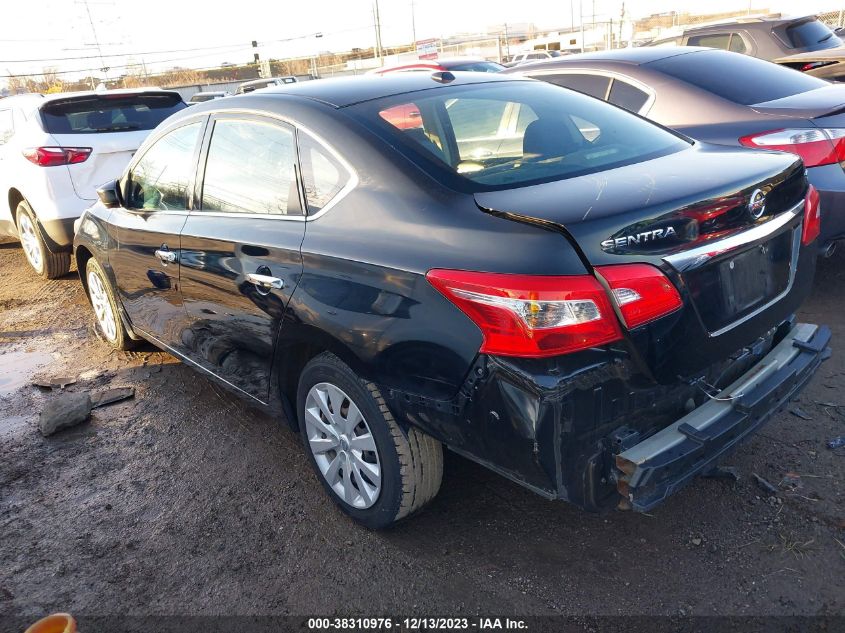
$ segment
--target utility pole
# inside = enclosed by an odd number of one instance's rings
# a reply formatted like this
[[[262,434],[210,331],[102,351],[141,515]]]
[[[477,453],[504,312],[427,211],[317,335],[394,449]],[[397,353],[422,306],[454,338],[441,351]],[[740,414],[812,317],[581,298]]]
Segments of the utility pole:
[[[82,0],[82,3],[85,7],[89,23],[91,27],[95,45],[96,46],[101,63],[101,70],[104,74],[107,81],[108,79],[108,72],[109,68],[105,64],[101,48],[89,5],[88,0]],[[93,77],[90,77],[92,91],[94,88],[93,81]]]
[[[586,48],[585,47],[584,33],[583,14],[583,0],[579,0],[579,17],[581,37],[581,51],[585,52]]]
[[[506,54],[509,58],[510,56],[509,45],[509,37],[508,26],[506,22],[504,24],[505,46],[506,44]]]
[[[412,31],[412,40],[414,43],[415,48],[417,39],[416,37],[415,20],[415,4],[414,0],[410,0],[411,11]]]
[[[380,61],[383,56],[383,52],[381,36],[381,29],[379,7],[378,0],[374,0],[373,8],[374,26],[375,30],[376,46],[377,57],[378,57]]]

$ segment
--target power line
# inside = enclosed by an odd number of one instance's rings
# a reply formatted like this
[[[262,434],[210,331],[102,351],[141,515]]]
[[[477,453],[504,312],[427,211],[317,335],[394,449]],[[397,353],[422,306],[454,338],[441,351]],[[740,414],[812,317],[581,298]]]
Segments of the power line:
[[[197,47],[185,49],[179,49],[139,52],[125,52],[102,55],[105,58],[128,57],[136,57],[148,55],[166,54],[205,51],[214,51],[245,46],[241,43],[222,45],[207,47]],[[286,38],[273,40],[259,41],[259,45],[282,43],[324,35],[334,35],[372,28],[369,25],[349,28],[327,33],[323,32],[318,32]],[[89,59],[99,59],[101,55],[96,55],[64,57],[9,60],[0,60],[4,64],[27,63],[39,63],[63,61],[75,61]]]

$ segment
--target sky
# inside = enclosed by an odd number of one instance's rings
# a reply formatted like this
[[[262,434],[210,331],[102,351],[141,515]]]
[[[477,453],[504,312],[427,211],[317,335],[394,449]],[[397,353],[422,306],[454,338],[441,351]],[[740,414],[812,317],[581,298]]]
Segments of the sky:
[[[38,73],[51,66],[73,78],[80,71],[110,66],[109,76],[123,74],[122,64],[143,62],[151,73],[177,66],[199,68],[252,61],[251,40],[258,40],[262,57],[283,58],[374,45],[373,0],[239,0],[235,2],[171,0],[5,0],[16,8],[5,15],[0,33],[0,77],[15,74]],[[564,2],[538,0],[379,0],[383,44],[411,42],[414,24],[417,40],[463,32],[479,32],[499,23],[533,23],[540,28],[568,27],[573,13],[575,25],[579,25],[579,5],[586,21],[591,21],[594,10],[598,18],[620,16],[623,4],[622,0],[588,0]],[[628,0],[625,5],[627,15],[634,18],[672,10],[718,12],[737,8],[737,0],[709,0],[705,8],[694,0]],[[795,14],[796,0],[752,0],[752,7]],[[807,13],[839,9],[832,0],[805,0],[800,10]],[[106,56],[103,63],[97,57],[97,41]]]

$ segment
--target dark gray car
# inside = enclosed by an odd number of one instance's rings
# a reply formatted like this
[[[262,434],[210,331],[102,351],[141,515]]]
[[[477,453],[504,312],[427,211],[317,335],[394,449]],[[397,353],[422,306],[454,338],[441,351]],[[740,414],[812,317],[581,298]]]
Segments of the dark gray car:
[[[664,37],[650,42],[647,46],[677,45],[682,46],[705,46],[740,53],[775,62],[814,76],[834,81],[845,81],[845,47],[841,38],[814,15],[795,18],[748,17],[704,26],[690,27],[670,37]]]
[[[809,179],[820,192],[822,199],[822,236],[827,241],[845,238],[845,173],[842,164],[845,159],[845,86],[824,81],[769,62],[730,52],[697,47],[646,47],[575,55],[502,71],[507,74],[517,73],[576,90],[615,104],[701,141],[726,145],[788,151],[802,157],[808,170]]]

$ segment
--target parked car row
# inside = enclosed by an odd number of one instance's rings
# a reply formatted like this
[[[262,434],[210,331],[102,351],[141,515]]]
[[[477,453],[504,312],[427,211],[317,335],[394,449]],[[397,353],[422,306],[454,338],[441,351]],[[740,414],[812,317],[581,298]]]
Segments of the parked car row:
[[[460,72],[449,68],[397,69],[361,77],[294,83],[201,102],[187,108],[176,93],[155,90],[16,97],[0,102],[15,127],[1,150],[0,177],[12,182],[12,161],[36,186],[9,185],[9,235],[20,235],[29,263],[46,278],[67,272],[72,255],[103,339],[119,350],[143,340],[169,352],[255,405],[284,418],[300,434],[311,464],[329,496],[352,518],[372,528],[386,527],[426,506],[440,488],[444,448],[461,454],[550,499],[563,499],[590,510],[617,507],[647,512],[717,462],[793,398],[830,354],[828,327],[795,322],[794,314],[810,290],[818,253],[842,231],[838,112],[843,87],[739,54],[699,48],[649,48],[560,58],[499,72]],[[723,86],[729,71],[741,77],[736,86]]]

